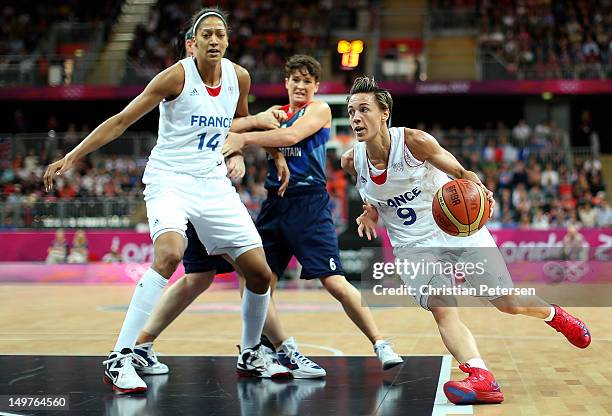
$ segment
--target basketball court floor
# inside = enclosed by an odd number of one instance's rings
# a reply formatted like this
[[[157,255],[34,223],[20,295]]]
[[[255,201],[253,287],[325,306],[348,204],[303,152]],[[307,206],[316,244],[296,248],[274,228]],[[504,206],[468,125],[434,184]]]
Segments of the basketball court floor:
[[[502,405],[454,406],[446,401],[440,386],[450,378],[463,378],[441,341],[430,313],[414,308],[376,308],[373,314],[383,334],[405,358],[405,364],[384,373],[367,340],[348,319],[337,302],[323,290],[281,290],[275,295],[283,323],[288,333],[296,338],[302,351],[326,368],[328,375],[325,379],[276,381],[238,378],[235,373],[236,347],[240,334],[239,296],[236,290],[214,290],[204,294],[159,337],[155,347],[172,371],[167,375],[146,377],[150,391],[145,395],[116,395],[102,382],[103,368],[101,363],[114,343],[133,290],[132,286],[56,285],[0,285],[0,395],[69,395],[69,411],[47,411],[0,408],[0,415],[193,415],[393,415],[607,415],[612,414],[612,335],[611,308],[567,308],[589,324],[594,340],[586,351],[575,348],[548,326],[534,319],[504,315],[491,308],[463,308],[461,314],[478,339],[481,352],[503,389],[506,399]]]

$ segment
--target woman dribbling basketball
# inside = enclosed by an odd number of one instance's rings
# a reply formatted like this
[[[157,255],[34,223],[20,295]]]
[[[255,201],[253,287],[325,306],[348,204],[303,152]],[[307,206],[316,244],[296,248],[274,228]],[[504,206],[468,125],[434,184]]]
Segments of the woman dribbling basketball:
[[[380,215],[387,230],[396,258],[401,261],[460,264],[484,262],[483,273],[468,273],[465,279],[467,285],[512,289],[512,282],[503,258],[485,225],[471,236],[455,237],[446,234],[436,225],[432,213],[432,201],[439,188],[450,181],[449,176],[474,182],[482,188],[492,207],[492,193],[485,188],[476,174],[463,168],[453,155],[442,148],[432,136],[420,130],[387,127],[392,108],[392,98],[389,92],[379,87],[373,79],[362,77],[355,80],[348,99],[348,113],[357,141],[354,147],[343,155],[341,166],[357,178],[357,188],[366,204],[364,212],[357,220],[359,235],[371,238]],[[449,381],[444,386],[445,395],[455,404],[500,403],[504,398],[499,386],[481,358],[473,335],[460,319],[453,296],[431,294],[430,289],[454,287],[456,277],[433,267],[431,272],[400,276],[406,285],[415,288],[412,292],[420,306],[432,312],[443,341],[448,349],[461,364],[460,369],[470,375],[462,381]],[[500,295],[487,293],[481,294],[501,311],[512,314],[521,314],[545,320],[551,327],[564,334],[573,345],[584,349],[592,339],[584,323],[557,306],[548,304],[536,296],[522,297],[514,294]]]

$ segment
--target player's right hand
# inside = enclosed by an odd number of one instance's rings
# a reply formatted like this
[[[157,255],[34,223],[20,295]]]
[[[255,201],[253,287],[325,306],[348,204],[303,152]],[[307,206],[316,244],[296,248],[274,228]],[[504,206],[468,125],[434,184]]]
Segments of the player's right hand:
[[[285,192],[288,187],[289,183],[290,173],[286,160],[283,154],[281,153],[276,157],[275,156],[274,161],[278,174],[278,178],[281,184],[278,190],[278,196],[283,197]]]
[[[244,177],[246,169],[245,167],[244,158],[242,155],[237,154],[228,159],[226,163],[227,169],[227,177],[231,179],[241,179]]]
[[[276,117],[278,117],[276,113],[280,112],[284,114],[281,110],[271,110],[263,112],[256,114],[257,125],[258,129],[267,130],[275,129],[280,127],[280,120]]]
[[[57,161],[52,163],[48,166],[46,170],[43,178],[46,192],[52,191],[53,186],[53,179],[55,175],[61,175],[69,169],[71,168],[74,162],[67,154],[61,159]]]
[[[364,204],[363,207],[364,211],[356,220],[358,227],[358,233],[359,237],[363,238],[364,232],[368,240],[372,240],[372,237],[377,238],[376,226],[378,221],[378,213],[372,205],[368,204]]]

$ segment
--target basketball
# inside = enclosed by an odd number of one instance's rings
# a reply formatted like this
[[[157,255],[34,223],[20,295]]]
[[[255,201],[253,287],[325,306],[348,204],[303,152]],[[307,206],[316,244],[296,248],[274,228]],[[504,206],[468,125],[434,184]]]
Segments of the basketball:
[[[432,203],[432,212],[437,225],[445,232],[450,235],[455,236],[464,237],[472,235],[484,226],[490,214],[490,205],[483,189],[474,182],[464,179],[458,179],[449,182],[442,186],[435,194]]]

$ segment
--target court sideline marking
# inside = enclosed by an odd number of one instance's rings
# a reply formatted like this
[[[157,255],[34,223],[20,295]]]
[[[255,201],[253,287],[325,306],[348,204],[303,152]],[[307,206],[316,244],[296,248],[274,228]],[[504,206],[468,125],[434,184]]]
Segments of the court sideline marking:
[[[451,374],[452,355],[443,355],[440,370],[438,384],[433,409],[432,416],[444,416],[448,414],[473,414],[473,406],[471,405],[463,406],[465,405],[459,406],[451,404],[446,397],[443,390],[443,385],[450,380]]]

